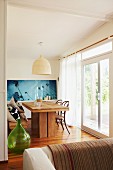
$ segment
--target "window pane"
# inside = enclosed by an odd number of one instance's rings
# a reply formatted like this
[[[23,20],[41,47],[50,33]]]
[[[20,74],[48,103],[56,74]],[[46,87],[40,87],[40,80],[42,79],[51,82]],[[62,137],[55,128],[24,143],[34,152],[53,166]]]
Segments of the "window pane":
[[[93,64],[85,65],[84,70],[84,110],[83,125],[84,125],[93,129],[98,130],[98,102],[97,98],[98,86],[98,64],[96,63]]]
[[[82,58],[83,60],[89,58],[93,57],[97,55],[102,54],[106,52],[108,52],[112,50],[112,42],[108,42],[108,43],[101,45],[92,49],[86,51],[82,53]]]
[[[109,59],[104,59],[106,60],[102,60],[100,63],[100,73],[101,75],[100,74],[101,81],[100,79],[101,89],[101,132],[105,134],[105,135],[109,135]]]

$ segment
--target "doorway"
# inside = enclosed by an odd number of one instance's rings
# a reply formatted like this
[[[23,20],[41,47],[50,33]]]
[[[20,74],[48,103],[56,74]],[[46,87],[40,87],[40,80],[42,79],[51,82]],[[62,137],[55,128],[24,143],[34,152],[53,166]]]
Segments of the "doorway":
[[[109,60],[110,54],[106,54],[98,57],[86,60],[82,62],[82,73],[83,79],[82,96],[83,100],[82,105],[82,129],[83,129],[98,136],[98,134],[101,134],[101,136],[109,136]]]

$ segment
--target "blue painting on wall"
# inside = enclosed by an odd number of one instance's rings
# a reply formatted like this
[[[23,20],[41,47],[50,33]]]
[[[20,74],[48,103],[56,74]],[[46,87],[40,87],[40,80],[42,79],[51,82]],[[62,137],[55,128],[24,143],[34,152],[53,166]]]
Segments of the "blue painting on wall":
[[[10,100],[12,97],[12,96],[16,98],[17,101],[26,101],[30,100],[30,101],[38,99],[46,99],[44,100],[51,99],[57,99],[57,89],[56,80],[7,80],[7,100],[10,101]]]

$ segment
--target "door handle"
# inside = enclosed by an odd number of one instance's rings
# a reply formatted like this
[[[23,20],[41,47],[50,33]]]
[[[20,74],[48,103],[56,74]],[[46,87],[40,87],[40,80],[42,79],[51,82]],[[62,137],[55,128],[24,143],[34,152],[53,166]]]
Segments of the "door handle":
[[[97,98],[100,102],[100,93],[97,94]]]

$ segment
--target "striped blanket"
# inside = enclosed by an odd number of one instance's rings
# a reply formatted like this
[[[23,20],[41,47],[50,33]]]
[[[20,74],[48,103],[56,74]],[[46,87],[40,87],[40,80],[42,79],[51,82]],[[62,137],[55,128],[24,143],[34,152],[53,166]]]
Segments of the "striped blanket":
[[[52,153],[53,157],[54,163],[56,170],[113,170],[113,141],[112,137],[111,139],[106,138],[108,139],[99,139],[92,141],[79,142],[64,144],[49,145],[48,147],[49,147]]]

